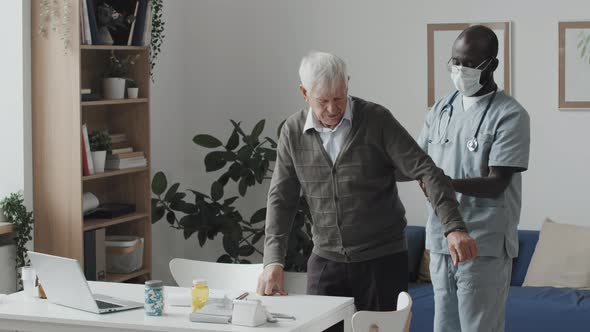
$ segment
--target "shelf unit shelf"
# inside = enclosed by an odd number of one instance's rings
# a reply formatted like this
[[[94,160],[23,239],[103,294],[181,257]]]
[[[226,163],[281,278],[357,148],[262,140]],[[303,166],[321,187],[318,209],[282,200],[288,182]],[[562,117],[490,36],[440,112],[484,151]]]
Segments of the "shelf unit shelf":
[[[10,223],[4,222],[0,222],[0,235],[8,234],[13,232],[14,230],[14,226]]]
[[[35,216],[35,251],[75,259],[85,268],[85,263],[91,264],[98,255],[92,255],[94,232],[104,229],[104,236],[117,235],[137,236],[144,239],[143,265],[141,270],[128,274],[107,274],[108,281],[119,282],[149,278],[152,271],[152,244],[150,167],[151,163],[150,118],[150,75],[149,46],[81,45],[80,15],[74,15],[83,9],[83,0],[72,0],[71,5],[70,30],[71,36],[68,49],[64,52],[64,44],[58,31],[48,30],[46,35],[31,32],[31,70],[35,76],[31,83],[32,115],[33,185],[33,196]],[[148,166],[106,172],[85,176],[82,168],[83,144],[81,129],[85,123],[89,133],[98,130],[108,130],[110,134],[125,134],[125,142],[117,142],[121,148],[131,147],[135,151],[143,151]],[[125,77],[136,82],[140,92],[137,99],[81,101],[80,93],[84,88],[103,96],[103,78],[108,65],[112,50],[118,58],[139,55]],[[110,219],[84,219],[82,204],[86,192],[93,193],[101,203],[118,203],[134,205],[137,212]],[[31,6],[31,30],[35,32],[43,19],[39,2],[35,1]],[[0,232],[9,228],[0,224]]]
[[[144,52],[149,50],[149,46],[132,46],[112,45],[80,45],[80,49],[86,51],[90,50],[109,51],[113,50],[114,51],[131,51]]]
[[[143,276],[146,276],[150,274],[150,271],[147,269],[143,269],[130,273],[124,274],[112,273],[108,273],[106,279],[107,282],[123,282],[128,281],[131,279]]]
[[[124,175],[129,174],[144,172],[148,171],[150,169],[147,167],[141,167],[137,168],[130,168],[128,169],[111,171],[107,170],[105,172],[92,175],[84,176],[82,178],[83,181],[89,181],[108,178]]]
[[[83,230],[88,231],[96,229],[104,228],[115,225],[128,222],[138,222],[144,220],[149,217],[149,213],[133,213],[125,215],[120,217],[108,219],[96,218],[97,219],[84,218],[84,226]]]
[[[82,107],[103,106],[117,105],[134,104],[149,103],[149,99],[147,98],[138,98],[136,99],[115,99],[107,100],[87,101],[80,102]]]

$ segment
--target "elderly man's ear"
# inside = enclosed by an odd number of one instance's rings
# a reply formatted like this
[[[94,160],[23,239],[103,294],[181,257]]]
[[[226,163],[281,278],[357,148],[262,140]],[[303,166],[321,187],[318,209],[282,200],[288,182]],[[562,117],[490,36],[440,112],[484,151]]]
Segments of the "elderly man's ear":
[[[308,102],[308,96],[307,91],[303,85],[299,85],[299,88],[302,95],[305,101]]]

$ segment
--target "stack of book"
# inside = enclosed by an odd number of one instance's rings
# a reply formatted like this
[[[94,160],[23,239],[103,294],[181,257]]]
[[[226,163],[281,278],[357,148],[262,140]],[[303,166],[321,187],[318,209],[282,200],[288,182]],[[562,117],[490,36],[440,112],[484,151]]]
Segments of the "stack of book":
[[[111,154],[107,156],[105,168],[112,170],[119,170],[147,166],[147,161],[144,152],[140,151],[135,151],[129,144],[126,135],[124,134],[110,134],[112,149]]]
[[[80,32],[82,44],[89,45],[110,45],[145,46],[149,45],[151,40],[152,20],[151,0],[82,0],[82,6],[80,6]],[[105,17],[113,22],[109,22],[104,26],[100,26],[99,17]],[[117,29],[108,29],[115,27]]]
[[[100,99],[100,96],[96,93],[92,93],[92,90],[90,89],[81,89],[81,101],[95,101]]]
[[[143,167],[147,166],[147,161],[143,152],[141,151],[134,152],[114,153],[107,156],[105,167],[106,169],[117,170],[127,169],[130,168]]]

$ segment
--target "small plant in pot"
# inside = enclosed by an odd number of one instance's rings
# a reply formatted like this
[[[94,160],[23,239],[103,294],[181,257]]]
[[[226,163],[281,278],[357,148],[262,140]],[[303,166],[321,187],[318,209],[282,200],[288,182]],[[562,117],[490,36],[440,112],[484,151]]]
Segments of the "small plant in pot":
[[[94,169],[96,173],[100,173],[104,172],[105,165],[107,153],[110,153],[111,149],[111,140],[108,131],[104,130],[102,131],[93,131],[89,136],[89,140],[92,158]]]
[[[127,98],[130,99],[137,99],[138,97],[139,88],[136,81],[131,79],[128,79],[127,82]]]
[[[118,58],[113,50],[111,52],[108,61],[108,66],[103,79],[103,90],[105,99],[124,99],[125,93],[125,86],[129,72],[130,67],[135,64],[140,55],[138,54],[134,56],[128,55],[123,58]]]

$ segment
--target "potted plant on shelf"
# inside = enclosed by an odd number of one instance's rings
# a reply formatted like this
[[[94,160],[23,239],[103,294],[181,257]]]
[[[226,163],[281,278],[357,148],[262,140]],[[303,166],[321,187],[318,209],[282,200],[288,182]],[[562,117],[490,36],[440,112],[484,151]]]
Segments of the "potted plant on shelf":
[[[100,173],[104,172],[105,165],[107,152],[111,152],[111,140],[108,131],[104,130],[105,131],[93,131],[89,136],[89,140],[91,152],[92,160],[94,167],[95,173]]]
[[[0,209],[6,220],[8,222],[14,225],[14,240],[16,247],[16,260],[17,282],[17,289],[22,290],[21,268],[30,265],[29,258],[28,260],[26,244],[32,239],[31,233],[34,220],[33,217],[33,212],[28,211],[24,203],[23,192],[17,192],[11,194],[0,201]]]
[[[128,79],[127,82],[127,98],[130,99],[136,99],[138,98],[138,94],[139,88],[136,81],[131,79]]]
[[[111,51],[108,61],[108,66],[103,79],[103,90],[105,99],[124,99],[125,91],[125,85],[129,72],[130,66],[134,65],[139,57],[139,54],[134,56],[128,55],[124,58],[119,58],[116,56],[114,51]]]

